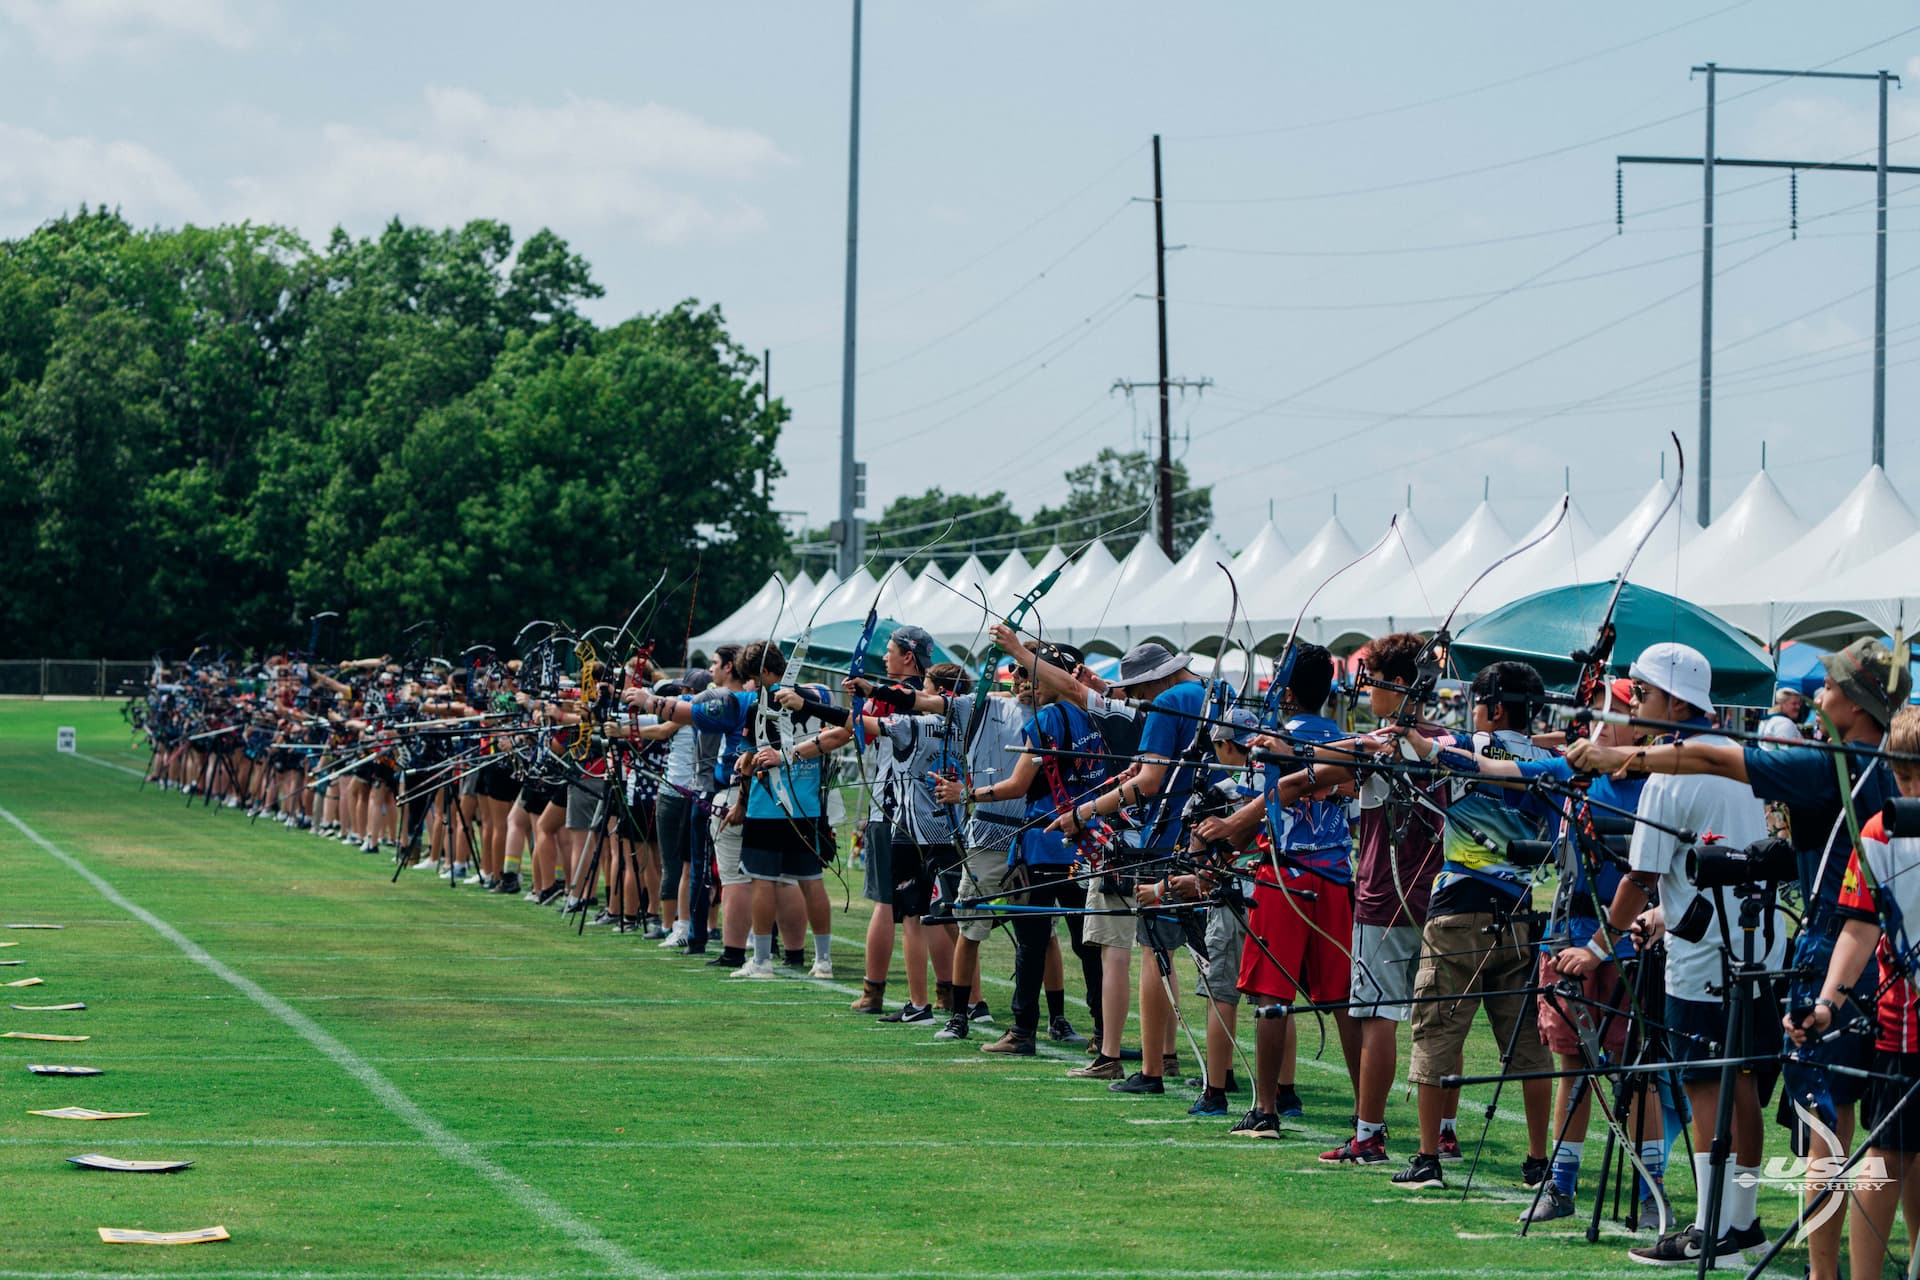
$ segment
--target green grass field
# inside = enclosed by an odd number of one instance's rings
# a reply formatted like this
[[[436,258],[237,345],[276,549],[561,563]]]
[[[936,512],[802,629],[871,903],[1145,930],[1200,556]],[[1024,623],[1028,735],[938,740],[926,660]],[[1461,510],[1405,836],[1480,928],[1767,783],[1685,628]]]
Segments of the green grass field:
[[[1396,1193],[1385,1170],[1325,1169],[1314,1155],[1342,1135],[1350,1106],[1336,1046],[1299,1072],[1309,1114],[1284,1142],[1227,1139],[1224,1121],[1187,1118],[1188,1091],[1132,1100],[1062,1075],[1077,1053],[1006,1060],[847,1012],[858,984],[862,902],[836,931],[840,982],[739,983],[633,937],[576,936],[551,912],[410,873],[391,886],[387,861],[139,786],[137,753],[110,704],[0,703],[0,922],[59,922],[62,931],[2,931],[0,979],[45,978],[10,1003],[88,1002],[84,1013],[0,1013],[0,1029],[90,1034],[83,1045],[0,1040],[0,1277],[192,1275],[231,1277],[944,1276],[1118,1277],[1615,1275],[1632,1272],[1618,1228],[1592,1246],[1566,1221],[1518,1240],[1518,1096],[1505,1095],[1474,1193]],[[97,1226],[179,1231],[221,1224],[231,1242],[169,1249],[102,1244]],[[64,1159],[89,1150],[129,1158],[192,1158],[193,1169],[173,1176],[80,1172]],[[1012,949],[997,937],[987,954],[988,998],[1004,1016]],[[67,1104],[150,1115],[85,1124],[25,1114]],[[94,1079],[32,1077],[26,1062],[73,1062],[107,1069]],[[1413,1105],[1396,1091],[1390,1116],[1397,1159],[1410,1148]],[[55,726],[77,726],[82,758],[55,754]],[[1462,1136],[1470,1149],[1482,1125],[1479,1105],[1463,1107]],[[1787,1204],[1772,1196],[1764,1219],[1783,1225]],[[1485,1035],[1475,1041],[1481,1067],[1494,1055]]]

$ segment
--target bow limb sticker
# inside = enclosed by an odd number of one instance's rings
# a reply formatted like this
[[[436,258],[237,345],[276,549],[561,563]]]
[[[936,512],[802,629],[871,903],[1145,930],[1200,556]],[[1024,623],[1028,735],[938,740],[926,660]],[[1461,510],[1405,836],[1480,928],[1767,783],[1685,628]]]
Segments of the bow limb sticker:
[[[184,1170],[192,1166],[194,1162],[190,1160],[125,1160],[94,1153],[89,1153],[67,1158],[69,1163],[84,1169],[125,1172],[148,1173],[169,1173]]]
[[[178,1232],[159,1232],[101,1227],[97,1229],[102,1242],[110,1243],[156,1245],[182,1245],[226,1241],[231,1238],[224,1226],[216,1226],[197,1230]]]
[[[90,1039],[90,1035],[68,1035],[12,1031],[0,1033],[0,1038],[5,1038],[70,1043],[84,1042]]]
[[[97,1076],[105,1073],[101,1068],[72,1065],[46,1064],[27,1064],[26,1070],[32,1074],[50,1076]]]
[[[1846,1147],[1817,1114],[1795,1100],[1794,1110],[1809,1132],[1821,1139],[1830,1155],[1811,1157],[1771,1157],[1761,1173],[1742,1173],[1730,1175],[1743,1187],[1775,1186],[1791,1190],[1797,1198],[1804,1191],[1832,1191],[1820,1208],[1802,1223],[1796,1239],[1803,1242],[1844,1208],[1850,1192],[1882,1189],[1892,1182],[1884,1158],[1870,1155],[1850,1164]]]
[[[47,1110],[29,1110],[27,1114],[78,1121],[95,1121],[142,1117],[150,1114],[143,1112],[105,1112],[79,1107],[67,1107]]]

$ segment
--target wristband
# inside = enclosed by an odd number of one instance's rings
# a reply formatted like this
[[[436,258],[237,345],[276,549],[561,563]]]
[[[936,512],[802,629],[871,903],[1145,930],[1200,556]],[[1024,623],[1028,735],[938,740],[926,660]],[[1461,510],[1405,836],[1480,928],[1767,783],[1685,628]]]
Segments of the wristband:
[[[1826,1006],[1835,1016],[1842,1012],[1843,1003],[1821,996],[1812,1001],[1815,1006]]]
[[[1614,959],[1612,949],[1602,944],[1599,934],[1597,932],[1586,945],[1586,950],[1604,964]]]

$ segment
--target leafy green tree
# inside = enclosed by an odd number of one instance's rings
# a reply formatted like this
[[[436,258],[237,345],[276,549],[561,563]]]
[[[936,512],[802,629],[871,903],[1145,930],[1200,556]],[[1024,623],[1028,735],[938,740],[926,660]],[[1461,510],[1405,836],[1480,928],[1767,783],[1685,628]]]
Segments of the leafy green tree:
[[[1124,523],[1133,515],[1147,511],[1153,500],[1156,464],[1145,451],[1120,452],[1107,447],[1091,461],[1065,472],[1068,493],[1061,505],[1038,509],[1027,523],[1031,537],[1022,544],[1031,557],[1056,542],[1070,549]],[[1212,520],[1211,486],[1191,487],[1184,462],[1173,464],[1175,558],[1191,546]],[[1141,537],[1155,537],[1154,518],[1147,516],[1104,541],[1115,557],[1123,557]]]

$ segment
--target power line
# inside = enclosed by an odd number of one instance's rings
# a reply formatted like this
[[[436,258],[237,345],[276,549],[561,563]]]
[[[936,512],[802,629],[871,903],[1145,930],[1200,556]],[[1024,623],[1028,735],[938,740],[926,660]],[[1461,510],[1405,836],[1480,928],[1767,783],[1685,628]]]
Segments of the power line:
[[[1733,4],[1624,42],[1556,63],[1476,86],[1433,96],[1413,102],[1341,116],[1253,130],[1176,136],[1174,141],[1219,141],[1288,134],[1370,120],[1421,109],[1507,87],[1618,53],[1745,7],[1751,0],[1737,0]]]

